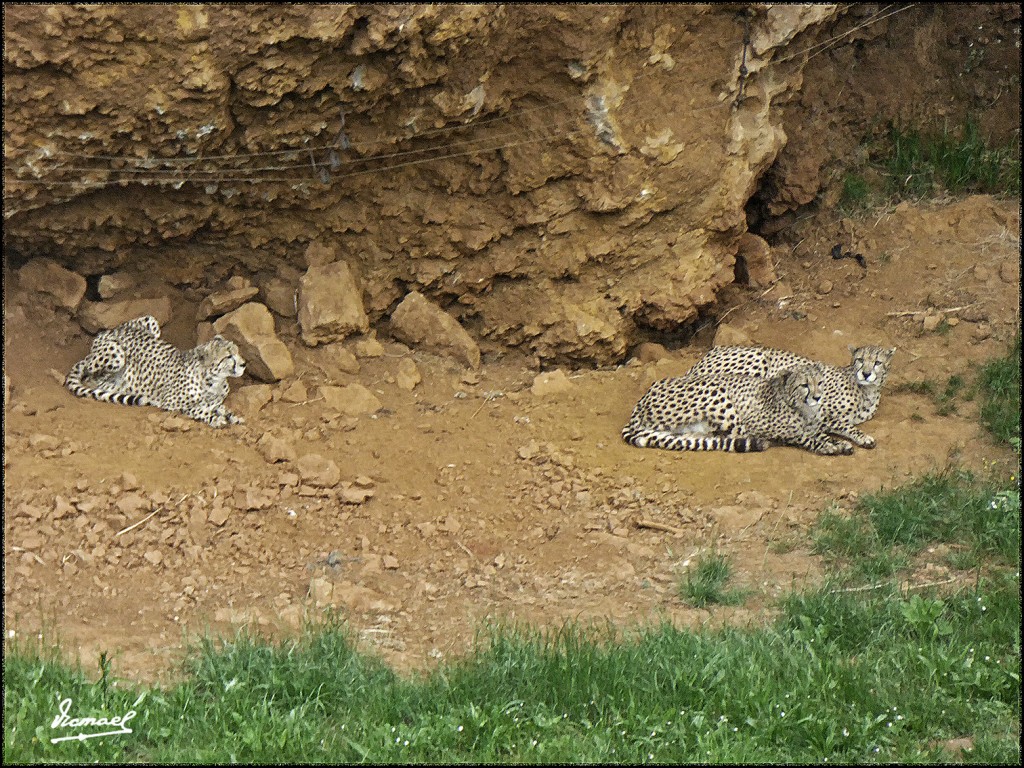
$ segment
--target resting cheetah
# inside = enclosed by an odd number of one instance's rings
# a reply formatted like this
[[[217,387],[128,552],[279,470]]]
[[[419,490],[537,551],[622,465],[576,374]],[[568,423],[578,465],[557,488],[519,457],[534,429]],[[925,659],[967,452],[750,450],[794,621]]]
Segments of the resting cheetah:
[[[180,413],[215,427],[244,423],[244,419],[225,408],[223,402],[228,392],[227,378],[242,376],[245,364],[235,344],[218,335],[208,342],[187,351],[181,351],[160,338],[159,323],[151,316],[142,316],[99,334],[94,340],[89,354],[73,366],[65,381],[65,386],[76,396],[129,405],[148,405]]]
[[[623,439],[637,447],[653,447],[674,450],[722,450],[740,452],[763,451],[772,443],[793,444],[823,455],[850,454],[853,448],[847,443],[832,440],[820,432],[820,386],[824,371],[820,363],[788,369],[768,379],[741,375],[668,378],[655,382],[635,407],[629,422],[622,431]]]
[[[821,418],[823,431],[852,441],[862,448],[875,448],[876,440],[854,426],[870,419],[875,413],[895,348],[868,346],[857,348],[849,346],[853,361],[848,366],[841,368],[825,365],[822,386]],[[721,346],[713,348],[687,372],[686,377],[728,374],[740,374],[761,377],[770,377],[790,367],[813,364],[813,361],[787,351],[762,347]]]

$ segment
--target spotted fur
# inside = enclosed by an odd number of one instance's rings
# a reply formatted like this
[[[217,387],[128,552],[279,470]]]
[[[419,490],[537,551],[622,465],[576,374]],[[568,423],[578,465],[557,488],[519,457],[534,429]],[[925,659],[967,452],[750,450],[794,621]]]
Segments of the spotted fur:
[[[854,426],[872,418],[879,404],[882,386],[886,379],[895,348],[868,346],[857,348],[850,346],[851,364],[841,368],[823,364],[821,419],[823,432],[849,440],[864,448],[874,448],[876,443],[875,439]],[[815,363],[808,359],[787,351],[757,346],[723,346],[712,348],[685,376],[690,377],[730,374],[747,375],[765,378],[773,376],[788,368]]]
[[[144,316],[124,323],[113,329],[100,333],[94,340],[89,354],[73,366],[64,384],[76,396],[127,405],[147,405],[177,412],[216,427],[245,422],[222,404],[229,391],[227,378],[242,376],[245,365],[235,344],[218,335],[203,345],[183,351],[161,339],[159,324],[152,316]]]
[[[623,440],[635,446],[680,450],[719,450],[739,452],[762,451],[774,443],[800,446],[821,455],[850,454],[853,448],[847,443],[833,440],[820,432],[820,391],[823,369],[819,363],[789,369],[769,378],[740,375],[720,375],[676,377],[655,382],[637,404],[628,423],[622,431]]]

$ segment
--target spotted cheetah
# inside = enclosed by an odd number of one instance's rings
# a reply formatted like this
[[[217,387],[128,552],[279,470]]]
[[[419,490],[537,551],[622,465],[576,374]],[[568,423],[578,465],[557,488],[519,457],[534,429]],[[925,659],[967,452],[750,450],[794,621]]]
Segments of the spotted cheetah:
[[[825,365],[822,389],[821,419],[823,432],[849,440],[864,448],[875,448],[876,440],[854,426],[868,420],[874,415],[895,349],[875,346],[850,347],[852,362],[843,368]],[[722,346],[713,348],[686,373],[686,377],[728,374],[740,374],[761,377],[770,377],[787,368],[815,363],[808,359],[784,350],[754,346]]]
[[[731,375],[668,378],[655,382],[637,404],[628,423],[622,430],[623,440],[637,447],[653,447],[674,450],[719,450],[739,452],[763,451],[772,443],[796,445],[823,455],[848,454],[854,449],[848,443],[833,440],[820,432],[820,386],[824,371],[819,363],[786,370],[771,378]]]
[[[231,412],[222,404],[229,390],[227,378],[242,376],[245,365],[235,344],[218,335],[206,343],[189,350],[181,351],[160,338],[160,324],[151,316],[142,316],[100,333],[94,340],[89,354],[73,366],[64,384],[76,396],[127,405],[147,405],[178,412],[214,427],[244,423],[244,419]]]

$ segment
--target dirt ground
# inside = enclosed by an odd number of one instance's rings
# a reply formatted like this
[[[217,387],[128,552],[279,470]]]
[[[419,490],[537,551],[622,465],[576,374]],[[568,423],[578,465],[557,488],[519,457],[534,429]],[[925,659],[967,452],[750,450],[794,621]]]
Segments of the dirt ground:
[[[473,374],[446,359],[418,352],[381,337],[382,355],[350,341],[343,345],[361,354],[357,374],[339,374],[323,348],[305,349],[288,323],[278,329],[295,354],[297,376],[276,386],[272,402],[249,414],[247,425],[218,430],[160,411],[75,399],[60,385],[64,373],[88,351],[90,340],[75,323],[12,286],[4,299],[4,369],[12,387],[5,411],[4,619],[8,638],[42,635],[94,670],[100,651],[111,652],[115,674],[140,681],[172,676],[186,645],[204,631],[229,636],[243,624],[278,637],[333,604],[370,648],[401,670],[420,669],[467,651],[476,632],[491,619],[555,627],[570,619],[634,626],[667,620],[680,626],[764,620],[778,594],[821,577],[821,563],[809,550],[806,530],[832,502],[848,509],[859,495],[899,484],[954,461],[975,469],[1013,464],[1013,454],[996,446],[978,424],[976,401],[958,400],[956,412],[941,417],[930,397],[899,390],[902,383],[972,374],[981,362],[1004,353],[1019,324],[1019,202],[978,198],[913,205],[848,221],[828,212],[802,222],[772,249],[779,280],[770,290],[733,287],[717,317],[752,340],[842,365],[848,361],[847,344],[884,344],[898,347],[880,409],[865,427],[879,445],[847,457],[823,457],[781,446],[755,455],[677,453],[628,447],[618,436],[635,403],[654,379],[681,374],[709,347],[716,328],[711,321],[686,345],[611,369],[570,371],[564,391],[536,394],[530,390],[538,371],[524,358],[489,359]],[[752,591],[741,607],[687,608],[676,591],[687,565],[712,548],[733,558],[735,583]],[[317,383],[361,383],[384,404],[377,414],[349,418],[310,397]],[[340,468],[340,482],[326,470],[300,477],[296,459],[280,461],[257,442],[267,433],[285,457],[317,453]],[[195,304],[179,296],[165,336],[182,346],[193,342]],[[865,255],[867,266],[829,256],[835,242]],[[423,379],[410,392],[398,366],[412,359]]]

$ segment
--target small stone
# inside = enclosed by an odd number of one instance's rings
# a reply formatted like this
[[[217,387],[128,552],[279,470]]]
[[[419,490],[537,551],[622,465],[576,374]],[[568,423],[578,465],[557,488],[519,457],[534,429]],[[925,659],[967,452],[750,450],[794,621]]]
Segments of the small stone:
[[[531,440],[530,442],[520,447],[517,452],[517,455],[521,458],[529,460],[538,454],[540,450],[539,444],[535,441]]]
[[[327,345],[323,350],[323,362],[325,366],[333,367],[342,373],[355,375],[360,371],[360,364],[355,354],[350,350],[338,345]]]
[[[264,304],[275,313],[283,317],[297,317],[297,284],[275,276],[263,284],[260,288],[260,296]]]
[[[309,453],[300,458],[294,463],[303,483],[316,487],[327,488],[336,486],[340,480],[340,469],[334,461],[316,453]]]
[[[152,549],[145,552],[144,557],[149,562],[154,565],[159,565],[162,561],[162,554],[158,550]]]
[[[228,397],[228,405],[231,410],[240,412],[245,416],[252,416],[272,400],[272,386],[265,384],[244,386],[230,393]]]
[[[751,346],[753,342],[749,335],[737,327],[727,323],[723,323],[719,325],[711,346]]]
[[[29,436],[29,444],[32,449],[37,450],[53,450],[59,447],[60,443],[59,439],[53,436],[40,433],[35,433]]]
[[[927,313],[922,322],[922,327],[924,332],[934,332],[942,322],[942,315],[935,313]]]
[[[991,271],[986,267],[979,264],[974,267],[973,271],[976,279],[983,282],[987,282],[992,276]]]
[[[246,303],[258,293],[258,289],[252,286],[210,294],[201,302],[197,310],[196,320],[204,320],[213,316],[218,316],[234,310]]]
[[[282,391],[280,398],[282,401],[292,403],[302,403],[308,400],[308,394],[306,386],[302,381],[297,379]]]
[[[382,565],[384,569],[391,570],[395,570],[399,568],[399,562],[397,558],[391,555],[384,555],[382,558]]]
[[[534,396],[541,397],[560,394],[569,391],[572,387],[572,382],[561,368],[556,370],[539,374],[534,378],[531,390]]]
[[[382,407],[380,400],[365,386],[358,384],[353,384],[343,387],[322,385],[317,388],[317,393],[325,402],[326,406],[347,415],[356,416],[371,414],[379,411]]]
[[[357,340],[355,344],[355,354],[360,358],[377,358],[382,357],[385,353],[383,345],[374,337]]]
[[[667,359],[672,356],[665,347],[661,344],[653,342],[641,342],[633,351],[632,357],[643,363],[655,362],[662,359]]]
[[[1006,260],[999,265],[999,276],[1002,281],[1011,284],[1020,280],[1020,265],[1015,261]]]
[[[399,363],[396,375],[396,381],[399,387],[410,392],[422,381],[422,377],[418,368],[413,360],[408,358],[403,358]]]
[[[134,287],[137,282],[136,278],[128,273],[124,272],[115,272],[100,277],[97,286],[97,290],[99,295],[102,300],[107,300],[125,292]]]
[[[231,510],[225,507],[215,507],[209,514],[208,521],[212,524],[218,527],[222,527],[226,522],[230,516]]]
[[[344,487],[338,493],[339,500],[348,504],[363,504],[375,495],[375,491],[371,488],[355,487],[343,483]]]
[[[292,444],[285,439],[266,433],[260,439],[257,444],[257,450],[264,459],[271,464],[283,461],[294,461],[297,456],[296,450]]]
[[[834,285],[831,281],[826,279],[821,281],[816,287],[817,292],[822,295],[826,295],[832,292]]]
[[[316,606],[320,607],[332,604],[334,588],[333,582],[329,579],[325,577],[316,577],[310,581],[309,592],[309,596]]]

